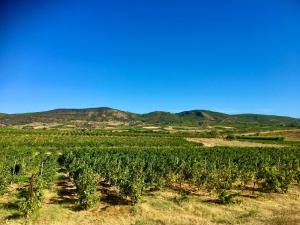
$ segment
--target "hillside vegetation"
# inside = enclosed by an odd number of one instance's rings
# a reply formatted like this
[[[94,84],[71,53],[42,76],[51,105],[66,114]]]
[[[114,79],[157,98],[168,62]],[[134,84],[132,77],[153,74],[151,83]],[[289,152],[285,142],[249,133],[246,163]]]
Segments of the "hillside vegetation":
[[[264,128],[300,128],[300,119],[282,116],[247,114],[232,115],[216,112],[204,110],[196,110],[186,111],[178,113],[174,113],[159,111],[143,114],[138,114],[114,109],[105,107],[99,108],[77,109],[58,109],[42,112],[18,114],[0,114],[0,124],[9,126],[12,125],[36,123],[36,122],[45,123],[72,123],[80,121],[100,123],[110,123],[114,122],[120,124],[129,124],[134,125],[141,124],[166,125],[202,126],[227,126],[239,128],[247,127]]]

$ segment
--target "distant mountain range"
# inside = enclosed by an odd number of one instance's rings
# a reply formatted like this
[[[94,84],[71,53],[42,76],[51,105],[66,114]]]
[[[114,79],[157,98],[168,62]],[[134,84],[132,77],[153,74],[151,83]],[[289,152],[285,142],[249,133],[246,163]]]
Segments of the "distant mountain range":
[[[217,125],[238,127],[243,126],[260,126],[283,127],[291,128],[295,127],[300,128],[300,119],[283,116],[264,115],[254,114],[241,114],[233,115],[205,110],[194,110],[177,113],[158,111],[142,114],[133,113],[114,109],[106,107],[101,107],[99,108],[75,109],[57,109],[43,112],[16,114],[0,114],[0,124],[5,125],[16,125],[29,124],[34,122],[49,123],[67,123],[79,121],[94,122],[115,122],[127,124],[142,124],[165,125],[179,125],[194,126]]]

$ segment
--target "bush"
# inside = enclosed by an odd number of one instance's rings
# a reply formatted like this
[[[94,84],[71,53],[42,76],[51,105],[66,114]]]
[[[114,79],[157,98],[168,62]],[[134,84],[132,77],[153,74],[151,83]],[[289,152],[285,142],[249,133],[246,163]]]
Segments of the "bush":
[[[180,196],[178,196],[174,197],[173,201],[177,204],[180,205],[185,202],[189,202],[190,198],[189,200],[188,192],[184,191],[181,191],[180,194]]]
[[[89,168],[83,168],[85,169],[80,169],[75,173],[74,177],[75,183],[79,197],[79,202],[80,206],[84,209],[88,209],[92,207],[96,202],[96,196],[93,194],[96,192],[97,188],[98,180],[98,176]]]
[[[286,173],[283,171],[279,171],[277,168],[273,167],[270,168],[266,167],[267,168],[263,168],[263,170],[258,173],[258,177],[262,180],[261,184],[262,186],[262,190],[266,192],[285,193],[288,191],[288,187],[292,181],[292,174],[288,173]]]
[[[120,185],[120,189],[122,194],[126,196],[129,196],[133,204],[135,204],[139,202],[142,196],[142,193],[144,189],[144,181],[141,179],[135,179],[133,180],[129,180]]]
[[[226,136],[226,139],[229,140],[235,140],[236,138],[236,136],[234,135],[230,135]]]
[[[233,198],[239,195],[239,193],[231,193],[224,190],[223,190],[219,193],[218,197],[220,204],[233,204],[238,202],[239,201]]]
[[[284,141],[285,139],[285,137],[281,136],[234,136],[238,139],[253,140],[263,140],[278,141]]]
[[[25,217],[28,218],[41,207],[43,199],[43,193],[44,183],[42,178],[33,174],[30,179],[29,183],[28,188],[25,192],[25,197],[24,201],[22,201],[20,205],[20,209],[24,214]]]
[[[219,137],[220,134],[219,133],[217,130],[211,130],[211,131],[207,133],[208,137],[213,138],[215,138]]]
[[[4,194],[7,190],[8,182],[6,178],[7,177],[1,176],[0,177],[0,195]]]

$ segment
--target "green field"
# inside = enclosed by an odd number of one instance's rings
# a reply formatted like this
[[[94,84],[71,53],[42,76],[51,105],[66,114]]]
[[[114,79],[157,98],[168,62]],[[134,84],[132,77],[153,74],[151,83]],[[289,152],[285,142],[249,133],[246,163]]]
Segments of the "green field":
[[[245,140],[284,145],[280,148],[220,147],[206,148],[200,143],[188,142],[186,138],[212,137],[212,132],[202,133],[181,131],[173,133],[165,131],[153,131],[145,129],[125,129],[116,131],[96,129],[92,130],[80,129],[26,130],[2,128],[0,132],[0,146],[1,150],[0,161],[0,185],[1,189],[0,206],[0,224],[21,224],[25,222],[37,224],[203,224],[266,224],[295,224],[299,222],[300,208],[292,205],[299,199],[300,187],[300,142],[273,137],[258,138],[252,137]],[[172,212],[179,213],[178,218],[171,216]],[[260,219],[266,216],[266,222]],[[281,205],[273,204],[281,201]],[[266,201],[271,205],[265,206]],[[225,213],[230,209],[232,213]],[[277,217],[282,214],[287,216]]]

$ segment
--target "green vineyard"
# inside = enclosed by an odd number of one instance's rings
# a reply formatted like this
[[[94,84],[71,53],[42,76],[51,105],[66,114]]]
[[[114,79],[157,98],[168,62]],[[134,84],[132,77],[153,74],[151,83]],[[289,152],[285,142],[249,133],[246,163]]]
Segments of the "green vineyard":
[[[82,209],[88,209],[102,198],[95,194],[101,186],[114,187],[120,197],[127,200],[131,206],[141,201],[144,193],[156,191],[168,188],[177,188],[182,195],[188,195],[191,189],[218,193],[218,201],[225,204],[233,201],[234,196],[238,195],[239,191],[250,189],[254,192],[267,192],[286,193],[291,185],[300,184],[300,151],[298,145],[293,145],[282,148],[252,148],[224,147],[204,148],[200,143],[186,142],[184,133],[176,134],[148,132],[120,132],[73,130],[66,131],[52,130],[48,131],[1,129],[0,144],[1,150],[0,177],[1,195],[5,194],[12,185],[20,187],[19,199],[20,197],[19,210],[25,217],[29,217],[42,206],[44,191],[51,187],[58,171],[64,171],[70,181],[75,185],[78,198],[77,204]],[[192,133],[186,137],[192,137]]]

